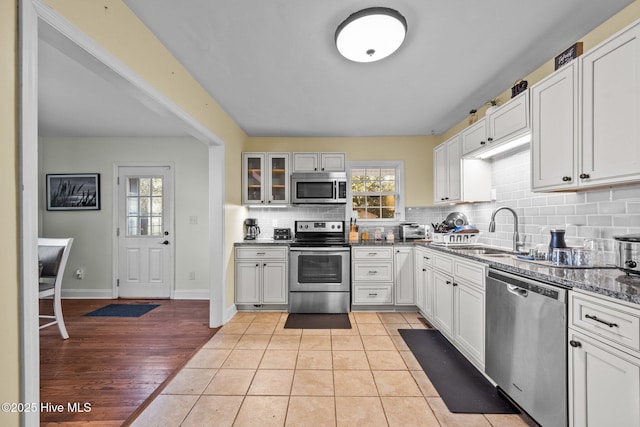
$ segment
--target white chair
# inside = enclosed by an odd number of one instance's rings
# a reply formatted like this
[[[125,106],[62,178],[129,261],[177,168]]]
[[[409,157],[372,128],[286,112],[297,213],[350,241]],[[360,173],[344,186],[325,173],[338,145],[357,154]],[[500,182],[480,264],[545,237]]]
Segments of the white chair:
[[[63,318],[61,300],[61,288],[64,272],[66,266],[69,253],[73,242],[73,238],[56,239],[50,238],[38,238],[38,257],[40,265],[39,298],[53,297],[53,307],[54,315],[39,315],[39,319],[54,319],[50,322],[39,326],[40,329],[57,324],[61,335],[65,339],[69,338]]]

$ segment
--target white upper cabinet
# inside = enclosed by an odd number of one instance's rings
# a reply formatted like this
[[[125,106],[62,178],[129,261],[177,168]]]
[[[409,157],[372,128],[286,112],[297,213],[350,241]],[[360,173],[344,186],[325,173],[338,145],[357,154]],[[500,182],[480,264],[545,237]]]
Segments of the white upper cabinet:
[[[478,150],[487,146],[487,131],[486,120],[483,119],[468,127],[461,132],[462,140],[462,154],[465,155],[476,150]]]
[[[581,166],[579,172],[579,185],[595,186],[640,180],[640,23],[636,22],[597,47],[591,50],[580,58],[582,66],[582,145]]]
[[[445,142],[434,148],[434,203],[445,203],[485,201],[490,200],[491,173],[490,163],[483,160],[473,159],[462,159],[462,138],[460,133]]]
[[[640,68],[640,23],[635,23],[612,37],[573,62],[563,67],[531,88],[532,102],[532,189],[539,191],[556,191],[580,189],[632,182],[640,180]]]
[[[287,205],[289,202],[289,153],[242,153],[242,175],[243,179],[242,196],[243,204]]]
[[[540,82],[531,88],[532,128],[532,189],[537,190],[570,188],[576,186],[579,136],[578,115],[578,62],[574,60]]]
[[[345,172],[345,167],[346,155],[342,152],[293,152],[293,172]]]
[[[489,113],[486,118],[488,128],[487,139],[489,146],[496,146],[522,135],[530,131],[529,118],[529,91],[526,90],[498,108]]]

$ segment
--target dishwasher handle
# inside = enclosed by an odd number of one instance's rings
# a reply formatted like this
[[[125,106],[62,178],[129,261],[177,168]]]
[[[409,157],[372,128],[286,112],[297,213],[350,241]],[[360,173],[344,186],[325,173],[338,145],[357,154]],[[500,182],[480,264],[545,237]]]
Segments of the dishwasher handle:
[[[512,285],[508,284],[510,285],[507,285],[507,290],[511,293],[518,296],[526,298],[528,295],[528,291],[524,289],[517,286]]]
[[[489,268],[487,272],[487,279],[496,281],[512,287],[509,291],[520,296],[525,296],[522,292],[513,290],[513,288],[518,288],[528,294],[533,293],[565,303],[567,296],[567,290],[563,287],[507,272],[493,268]]]

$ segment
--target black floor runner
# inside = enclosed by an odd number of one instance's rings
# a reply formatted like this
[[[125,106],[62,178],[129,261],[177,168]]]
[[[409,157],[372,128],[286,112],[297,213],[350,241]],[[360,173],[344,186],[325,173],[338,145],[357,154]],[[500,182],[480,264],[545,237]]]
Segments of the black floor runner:
[[[351,329],[351,325],[348,314],[310,314],[290,313],[287,318],[284,328],[299,329]]]
[[[477,369],[456,349],[447,340],[438,330],[399,330],[399,332],[429,378],[450,411],[454,413],[485,413],[514,414],[519,413]]]

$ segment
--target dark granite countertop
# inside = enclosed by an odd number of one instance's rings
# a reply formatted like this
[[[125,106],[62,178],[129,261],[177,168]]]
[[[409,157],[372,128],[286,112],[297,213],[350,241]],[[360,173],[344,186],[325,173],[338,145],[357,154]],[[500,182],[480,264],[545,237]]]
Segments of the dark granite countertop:
[[[366,241],[350,242],[352,247],[365,246],[420,246],[450,254],[486,264],[491,267],[516,274],[554,284],[571,289],[579,289],[597,294],[640,305],[640,275],[628,275],[614,267],[583,269],[557,267],[521,260],[513,256],[503,256],[499,257],[482,255],[470,254],[453,246],[441,246],[424,242],[380,241],[370,240]],[[288,240],[259,239],[235,242],[234,246],[267,244],[270,245],[287,245],[292,242]]]

